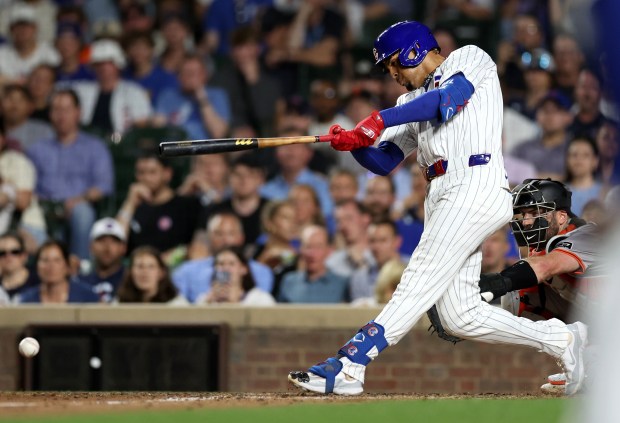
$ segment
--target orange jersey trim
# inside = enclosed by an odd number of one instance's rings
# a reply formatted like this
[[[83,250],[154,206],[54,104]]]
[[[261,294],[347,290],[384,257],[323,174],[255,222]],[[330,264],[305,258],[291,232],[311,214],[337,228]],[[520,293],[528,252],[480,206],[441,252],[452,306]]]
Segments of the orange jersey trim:
[[[585,271],[587,267],[583,261],[581,260],[579,256],[572,252],[568,250],[560,249],[554,249],[553,251],[565,254],[573,258],[577,261],[579,265],[581,270],[576,271],[570,273],[579,274],[583,274]]]

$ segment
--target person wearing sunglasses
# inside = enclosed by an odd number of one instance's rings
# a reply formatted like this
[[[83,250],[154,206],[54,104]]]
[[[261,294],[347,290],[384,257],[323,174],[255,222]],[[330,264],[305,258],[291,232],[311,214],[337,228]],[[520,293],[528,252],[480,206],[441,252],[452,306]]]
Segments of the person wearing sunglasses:
[[[25,250],[24,239],[16,233],[10,232],[0,236],[0,285],[7,294],[11,300],[18,294],[39,284],[36,274],[27,268],[28,255]]]

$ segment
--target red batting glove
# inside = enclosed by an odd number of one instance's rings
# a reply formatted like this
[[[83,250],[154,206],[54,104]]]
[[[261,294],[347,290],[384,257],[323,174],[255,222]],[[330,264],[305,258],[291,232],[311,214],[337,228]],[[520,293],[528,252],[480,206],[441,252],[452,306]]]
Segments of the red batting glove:
[[[335,135],[331,143],[332,148],[341,151],[349,151],[373,145],[376,140],[384,128],[384,122],[379,112],[374,111],[371,115],[363,120],[352,130],[347,131],[342,129],[339,125],[333,125],[330,129],[330,134]]]
[[[372,145],[376,140],[379,136],[385,127],[383,119],[378,111],[373,111],[370,116],[364,119],[356,125],[354,131],[365,137],[369,140],[368,146]]]

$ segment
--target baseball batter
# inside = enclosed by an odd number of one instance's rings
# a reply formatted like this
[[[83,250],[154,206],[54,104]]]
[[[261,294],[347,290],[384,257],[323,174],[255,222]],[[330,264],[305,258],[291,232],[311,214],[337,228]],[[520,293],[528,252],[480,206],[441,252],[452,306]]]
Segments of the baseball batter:
[[[457,336],[492,343],[515,344],[536,348],[555,357],[563,367],[567,378],[566,394],[573,394],[581,387],[584,378],[583,351],[587,341],[587,328],[581,323],[567,325],[556,319],[534,322],[485,303],[481,300],[478,282],[481,269],[481,244],[485,238],[508,222],[512,216],[511,200],[501,152],[502,98],[495,64],[485,52],[474,46],[461,47],[446,58],[440,55],[440,49],[429,28],[415,21],[395,23],[377,37],[373,51],[377,65],[383,66],[396,82],[408,88],[410,92],[400,97],[395,107],[373,113],[348,132],[335,125],[329,130],[334,136],[332,147],[341,151],[350,151],[361,165],[377,174],[387,174],[416,149],[429,184],[427,189],[424,232],[392,298],[377,318],[364,326],[332,357],[308,370],[289,372],[289,381],[301,388],[315,392],[354,395],[362,393],[366,366],[386,348],[397,343],[434,303],[447,330]],[[372,146],[381,134],[377,148]]]

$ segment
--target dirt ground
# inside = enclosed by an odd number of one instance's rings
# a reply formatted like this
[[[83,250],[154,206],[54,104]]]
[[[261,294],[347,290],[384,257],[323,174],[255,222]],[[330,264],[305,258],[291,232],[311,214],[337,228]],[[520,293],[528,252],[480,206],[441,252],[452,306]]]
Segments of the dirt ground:
[[[427,395],[405,394],[365,394],[355,397],[325,396],[302,392],[292,389],[287,393],[181,393],[147,392],[0,392],[0,419],[18,416],[55,415],[82,413],[88,413],[96,411],[116,411],[152,409],[172,409],[219,408],[276,405],[285,405],[308,402],[332,402],[421,399],[446,398],[539,398],[539,395],[501,395],[495,394],[473,395]]]

